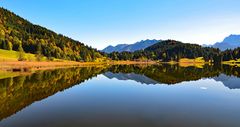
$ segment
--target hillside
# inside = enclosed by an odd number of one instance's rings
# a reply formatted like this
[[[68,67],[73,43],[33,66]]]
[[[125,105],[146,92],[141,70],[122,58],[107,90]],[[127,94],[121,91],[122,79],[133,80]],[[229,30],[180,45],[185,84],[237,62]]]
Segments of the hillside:
[[[218,42],[213,45],[211,45],[211,47],[218,48],[223,51],[227,49],[234,49],[238,47],[240,47],[240,35],[231,35],[227,37],[221,42]]]
[[[133,52],[135,51],[144,49],[160,41],[161,40],[154,40],[156,39],[151,40],[147,39],[148,40],[143,40],[135,43],[133,44],[120,44],[115,46],[111,46],[111,45],[103,49],[102,51],[106,53],[119,52],[125,52],[123,51]]]
[[[189,58],[191,59],[199,57],[204,57],[204,59],[208,61],[208,60],[213,59],[213,56],[217,54],[219,54],[219,52],[217,49],[211,48],[202,47],[202,46],[195,44],[184,43],[177,41],[172,40],[168,40],[166,41],[160,42],[147,48],[144,50],[145,52],[154,53],[158,59],[162,59],[166,61],[173,60],[178,60],[182,58]]]
[[[102,57],[101,53],[97,51],[97,50],[87,46],[82,43],[60,34],[54,32],[43,27],[33,24],[13,13],[3,8],[0,8],[0,49],[12,50],[17,51],[21,50],[27,53],[42,55],[46,56],[49,59],[55,58],[68,60],[79,61],[93,61],[98,58]]]
[[[170,61],[178,61],[182,58],[188,58],[193,59],[199,57],[203,57],[204,60],[207,61],[215,59],[215,57],[217,57],[220,52],[219,50],[214,48],[205,47],[199,46],[201,45],[184,43],[178,41],[172,40],[165,40],[167,41],[162,41],[150,46],[143,50],[133,52],[133,53],[128,52],[116,53],[116,52],[109,54],[109,57],[113,59],[120,60],[151,60]]]

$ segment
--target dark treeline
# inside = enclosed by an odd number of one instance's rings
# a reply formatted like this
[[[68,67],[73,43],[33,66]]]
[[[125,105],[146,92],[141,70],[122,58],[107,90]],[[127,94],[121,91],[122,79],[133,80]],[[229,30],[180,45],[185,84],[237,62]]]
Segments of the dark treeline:
[[[199,45],[195,44],[182,43],[182,42],[171,40],[165,40],[167,41],[162,41],[151,46],[143,50],[132,52],[134,53],[128,52],[124,52],[118,53],[120,52],[115,52],[108,54],[109,57],[114,60],[158,60],[166,62],[169,61],[173,60],[174,61],[178,61],[182,58],[186,58],[193,59],[199,57],[203,57],[204,60],[212,62],[219,63],[222,61],[235,60],[240,58],[240,51],[239,53],[240,48],[238,48],[234,50],[227,50],[223,52],[222,53],[219,49],[208,47],[203,47]]]
[[[0,8],[0,48],[3,49],[19,51],[24,51],[28,53],[41,54],[49,58],[49,59],[53,57],[55,58],[68,60],[81,61],[93,61],[97,58],[100,58],[102,55],[97,50],[90,47],[86,46],[82,43],[74,40],[65,36],[56,33],[45,28],[31,23],[24,19],[5,9]]]
[[[225,51],[221,53],[220,58],[222,61],[236,60],[240,58],[240,47],[232,50],[229,50],[231,49],[225,50]]]

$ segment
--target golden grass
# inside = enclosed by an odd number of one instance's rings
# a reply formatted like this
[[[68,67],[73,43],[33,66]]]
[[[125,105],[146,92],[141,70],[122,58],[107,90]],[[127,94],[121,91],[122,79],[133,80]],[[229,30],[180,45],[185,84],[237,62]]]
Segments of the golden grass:
[[[238,60],[234,60],[224,61],[221,63],[240,63],[240,59],[236,59]]]
[[[56,68],[71,67],[78,66],[82,66],[99,65],[104,63],[88,62],[83,62],[85,63],[77,62],[36,62],[20,61],[15,62],[9,61],[11,62],[0,62],[0,70],[7,70],[12,71],[10,70],[16,69],[20,71],[22,71],[18,69],[23,69],[23,71],[26,71],[43,70]]]
[[[27,61],[23,62],[21,61],[13,62],[9,61],[11,62],[0,62],[0,79],[8,78],[11,77],[15,77],[21,75],[28,75],[34,73],[35,71],[44,70],[49,70],[61,68],[81,67],[92,67],[90,66],[99,67],[108,67],[104,64],[106,63],[94,62],[82,62],[84,63],[78,62],[31,62]]]
[[[240,67],[240,59],[235,60],[223,61],[222,64],[224,64],[232,66]]]
[[[198,68],[203,68],[205,64],[206,63],[179,63],[178,65],[181,67],[192,67],[190,66]]]
[[[124,64],[128,65],[129,64],[154,64],[157,62],[151,61],[147,62],[137,61],[118,61],[100,62],[73,62],[75,61],[62,62],[50,61],[48,62],[44,61],[46,62],[26,61],[10,61],[8,62],[0,62],[0,70],[9,71],[21,71],[26,72],[30,71],[43,70],[54,69],[59,68],[74,67],[78,67],[95,66],[100,66],[104,67],[104,66],[120,64]]]
[[[199,58],[191,59],[187,58],[183,58],[179,60],[179,63],[206,63],[206,61],[202,58],[204,57],[197,57]]]
[[[130,61],[126,60],[128,61],[109,61],[105,63],[110,64],[114,64],[112,65],[119,64],[127,64],[125,65],[132,64],[155,64],[158,62],[154,61]]]
[[[179,66],[184,67],[188,67],[193,66],[197,68],[203,68],[203,66],[207,63],[209,62],[207,62],[202,58],[204,57],[199,57],[194,59],[183,58],[179,60]]]
[[[185,58],[181,58],[178,62],[176,61],[162,62],[158,62],[160,63],[164,63],[168,64],[173,65],[177,64],[182,67],[188,67],[193,66],[199,68],[203,68],[204,65],[210,62],[206,62],[203,58],[204,57],[199,57],[194,59]]]

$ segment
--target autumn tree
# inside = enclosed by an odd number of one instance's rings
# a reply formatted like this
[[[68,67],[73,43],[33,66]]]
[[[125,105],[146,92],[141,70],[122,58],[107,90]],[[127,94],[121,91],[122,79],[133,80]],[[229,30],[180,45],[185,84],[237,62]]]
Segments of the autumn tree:
[[[19,54],[18,61],[22,61],[26,60],[25,57],[25,53],[22,47],[22,43],[20,43],[18,48]]]
[[[37,44],[37,48],[36,55],[35,53],[36,59],[37,61],[41,61],[42,57],[42,50],[41,43],[39,43]]]

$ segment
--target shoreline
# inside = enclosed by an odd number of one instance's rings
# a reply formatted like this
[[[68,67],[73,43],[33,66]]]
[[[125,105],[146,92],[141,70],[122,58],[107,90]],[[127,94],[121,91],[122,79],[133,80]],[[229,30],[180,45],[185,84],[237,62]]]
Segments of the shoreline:
[[[0,62],[0,70],[2,71],[19,72],[28,72],[41,70],[45,70],[61,68],[74,67],[82,67],[86,66],[99,65],[103,63],[86,62],[83,63],[79,62],[35,62],[21,61],[17,61],[13,62],[9,61],[10,62]]]
[[[97,66],[116,65],[123,65],[140,64],[144,65],[163,64],[179,64],[179,65],[184,67],[193,66],[201,66],[207,64],[213,64],[209,62],[180,62],[172,61],[168,62],[150,61],[117,61],[99,62],[76,62],[72,61],[64,62],[55,62],[51,61],[47,62],[38,62],[20,61],[10,61],[6,62],[7,61],[2,62],[4,61],[0,62],[0,71],[19,72],[29,72],[41,70],[45,70],[61,68],[76,67],[84,67]],[[228,64],[224,62],[223,62],[222,64]],[[237,63],[236,65],[238,65]]]
[[[151,62],[133,61],[118,61],[100,62],[76,62],[72,61],[68,62],[51,62],[53,61],[45,62],[36,62],[22,61],[18,61],[12,62],[14,61],[11,61],[7,62],[0,62],[0,71],[18,72],[28,72],[41,70],[45,70],[61,68],[74,67],[84,67],[95,66],[112,65],[121,65],[140,64],[157,64],[157,62],[151,61]]]

